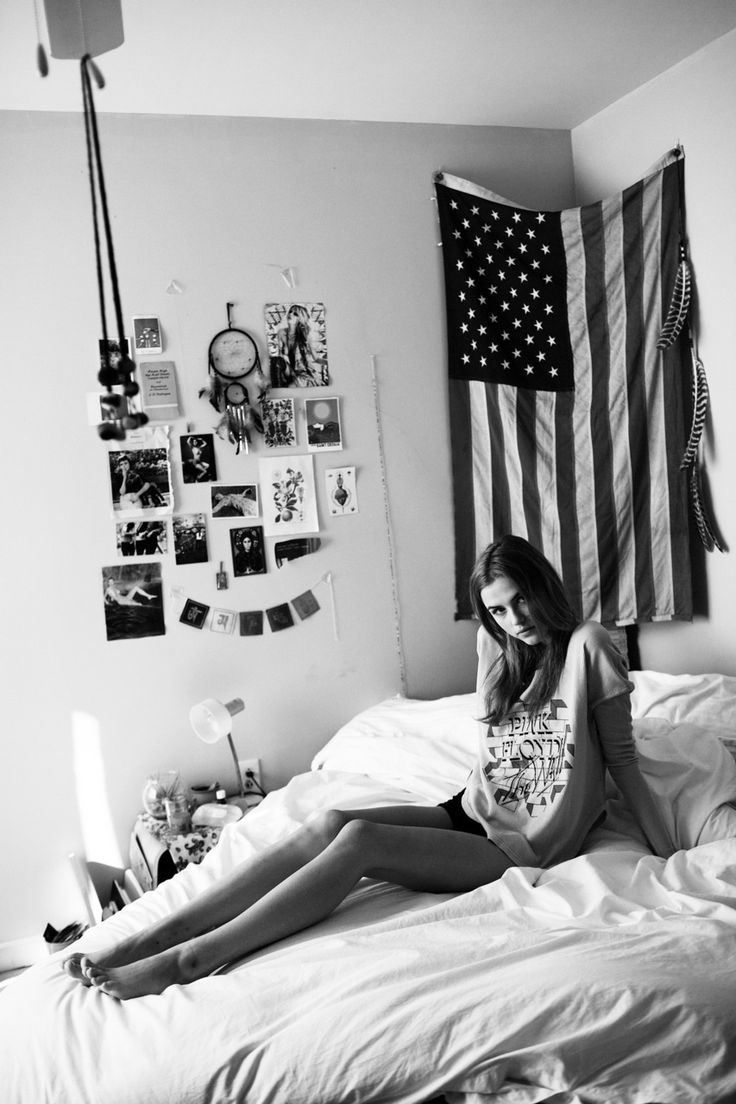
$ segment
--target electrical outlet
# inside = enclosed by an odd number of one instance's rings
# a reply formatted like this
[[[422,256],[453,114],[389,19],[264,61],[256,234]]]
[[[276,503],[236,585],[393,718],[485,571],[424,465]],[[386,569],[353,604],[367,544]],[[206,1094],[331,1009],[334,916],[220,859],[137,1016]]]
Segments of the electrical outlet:
[[[260,761],[257,757],[252,759],[239,759],[238,763],[243,782],[243,788],[246,794],[250,792],[258,792],[261,786],[260,767]]]

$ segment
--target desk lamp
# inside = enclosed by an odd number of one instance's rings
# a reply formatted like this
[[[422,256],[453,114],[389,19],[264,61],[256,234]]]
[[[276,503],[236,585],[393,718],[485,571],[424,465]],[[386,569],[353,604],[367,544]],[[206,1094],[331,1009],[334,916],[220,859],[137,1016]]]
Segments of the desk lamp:
[[[216,699],[206,699],[192,707],[190,711],[190,722],[195,733],[203,742],[214,744],[224,737],[227,737],[238,781],[237,792],[242,799],[246,796],[237,756],[231,734],[233,717],[244,710],[244,703],[242,699],[236,698],[224,704]]]

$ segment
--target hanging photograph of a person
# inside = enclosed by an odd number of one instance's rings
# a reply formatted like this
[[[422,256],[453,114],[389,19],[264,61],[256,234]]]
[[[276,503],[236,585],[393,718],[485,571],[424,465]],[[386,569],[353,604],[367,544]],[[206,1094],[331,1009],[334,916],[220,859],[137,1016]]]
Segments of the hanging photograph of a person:
[[[103,601],[107,640],[131,639],[165,634],[162,587],[161,564],[157,563],[127,564],[102,568]]]
[[[170,512],[172,501],[169,464],[167,450],[163,448],[117,450],[109,452],[110,478],[113,509],[118,516],[143,516],[149,511],[159,513]]]
[[[234,576],[240,576],[266,573],[263,534],[263,527],[259,526],[234,528],[230,532],[230,536]]]

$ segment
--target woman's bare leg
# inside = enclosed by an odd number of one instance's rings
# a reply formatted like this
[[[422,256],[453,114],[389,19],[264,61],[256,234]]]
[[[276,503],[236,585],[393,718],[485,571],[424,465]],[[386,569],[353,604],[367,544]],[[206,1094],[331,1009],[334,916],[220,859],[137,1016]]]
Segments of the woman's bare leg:
[[[414,889],[432,892],[464,892],[497,879],[511,864],[509,859],[487,839],[450,830],[440,831],[399,823],[389,824],[364,819],[347,821],[330,844],[241,913],[217,927],[143,960],[118,967],[107,967],[91,963],[87,971],[91,983],[105,993],[123,999],[163,991],[168,985],[193,981],[230,962],[321,921],[339,905],[363,876],[375,877]]]
[[[221,926],[239,915],[326,848],[345,824],[352,819],[378,820],[388,823],[447,828],[450,822],[447,814],[440,808],[407,805],[345,812],[327,811],[318,815],[283,841],[241,863],[228,874],[191,901],[142,931],[128,937],[110,949],[95,955],[94,964],[101,967],[121,966],[156,954]],[[90,984],[87,974],[89,958],[76,952],[64,961],[65,971],[84,984]]]

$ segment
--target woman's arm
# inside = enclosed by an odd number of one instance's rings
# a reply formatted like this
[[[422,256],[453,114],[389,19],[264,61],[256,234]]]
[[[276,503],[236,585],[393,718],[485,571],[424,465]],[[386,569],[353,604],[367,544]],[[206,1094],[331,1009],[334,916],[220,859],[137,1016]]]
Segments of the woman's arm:
[[[639,768],[638,763],[633,763],[609,768],[612,777],[636,819],[654,853],[663,858],[669,858],[678,849],[674,843],[653,797],[650,789]]]
[[[640,770],[632,730],[630,697],[628,693],[623,693],[601,703],[594,708],[593,713],[604,753],[607,768],[643,832],[650,847],[660,857],[667,858],[678,849],[672,838],[649,787]]]

